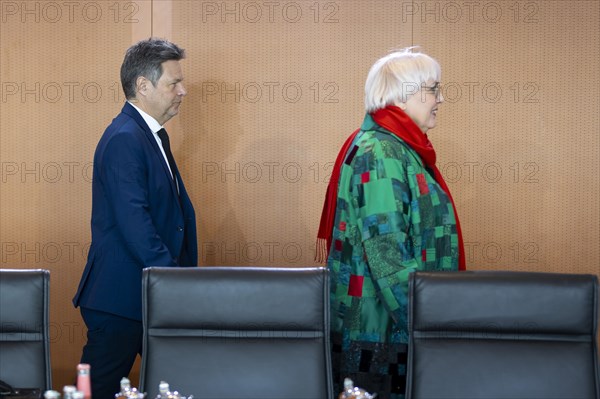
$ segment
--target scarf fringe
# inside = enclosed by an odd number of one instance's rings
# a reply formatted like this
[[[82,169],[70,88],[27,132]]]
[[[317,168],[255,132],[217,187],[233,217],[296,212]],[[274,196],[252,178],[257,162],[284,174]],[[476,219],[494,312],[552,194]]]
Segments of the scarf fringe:
[[[324,264],[327,262],[328,256],[328,242],[327,240],[322,238],[318,238],[316,242],[315,262],[320,264]]]

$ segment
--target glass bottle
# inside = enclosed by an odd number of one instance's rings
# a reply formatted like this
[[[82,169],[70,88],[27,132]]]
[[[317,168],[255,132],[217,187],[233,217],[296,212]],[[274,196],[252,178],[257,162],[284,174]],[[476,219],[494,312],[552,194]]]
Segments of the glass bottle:
[[[68,385],[63,387],[63,399],[73,399],[72,394],[77,391],[77,389],[75,386],[71,385]]]
[[[77,390],[83,392],[84,396],[84,399],[91,399],[92,395],[91,394],[91,383],[90,368],[90,364],[82,363],[77,365]]]

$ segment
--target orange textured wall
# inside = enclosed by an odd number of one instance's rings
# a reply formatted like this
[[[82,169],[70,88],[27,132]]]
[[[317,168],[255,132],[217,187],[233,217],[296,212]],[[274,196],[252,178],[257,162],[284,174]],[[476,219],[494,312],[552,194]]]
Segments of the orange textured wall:
[[[51,313],[52,357],[55,388],[71,383],[85,338],[85,326],[70,301],[78,283],[90,241],[91,167],[94,148],[104,128],[121,108],[123,100],[118,73],[125,49],[137,40],[153,35],[172,39],[189,53],[183,64],[188,95],[178,117],[169,122],[173,150],[197,210],[202,265],[255,265],[295,267],[313,265],[314,242],[328,177],[340,144],[363,120],[363,83],[371,63],[391,49],[417,44],[442,63],[445,101],[438,114],[438,127],[429,134],[438,152],[438,162],[457,203],[466,241],[468,268],[545,271],[600,274],[599,129],[600,5],[598,1],[487,0],[475,1],[219,1],[14,1],[0,0],[0,267],[49,269],[51,273]]]

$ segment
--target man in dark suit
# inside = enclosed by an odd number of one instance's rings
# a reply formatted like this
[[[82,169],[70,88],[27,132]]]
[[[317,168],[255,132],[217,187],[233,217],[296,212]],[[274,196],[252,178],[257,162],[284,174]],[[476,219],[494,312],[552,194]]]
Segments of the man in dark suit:
[[[185,51],[167,40],[149,39],[137,43],[128,49],[121,67],[121,80],[127,101],[119,114],[106,129],[98,144],[94,157],[91,230],[92,240],[86,265],[73,304],[79,306],[88,330],[87,340],[80,362],[91,364],[92,396],[96,399],[110,399],[118,392],[120,379],[128,375],[137,355],[141,354],[142,340],[141,278],[143,268],[151,266],[196,266],[198,257],[196,233],[195,212],[171,153],[168,136],[162,126],[177,113],[186,91],[182,83],[183,77],[180,61],[185,57]]]

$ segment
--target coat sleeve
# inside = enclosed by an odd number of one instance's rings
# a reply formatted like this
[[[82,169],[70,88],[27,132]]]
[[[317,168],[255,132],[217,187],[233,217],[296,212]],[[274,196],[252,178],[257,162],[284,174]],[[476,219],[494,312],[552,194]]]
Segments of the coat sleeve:
[[[107,198],[115,216],[116,228],[126,243],[129,251],[139,263],[145,266],[155,265],[168,266],[175,266],[176,262],[161,239],[150,213],[149,194],[149,179],[144,152],[135,135],[123,133],[114,135],[107,144],[102,156],[100,169]]]
[[[413,213],[411,209],[412,197],[410,187],[413,183],[410,180],[407,157],[400,145],[393,149],[382,149],[380,142],[365,151],[357,161],[363,165],[359,173],[353,176],[355,200],[359,208],[358,220],[361,230],[362,244],[376,293],[396,323],[406,319],[405,312],[407,303],[408,281],[409,274],[418,268],[418,263],[414,256],[414,241],[412,223]]]

